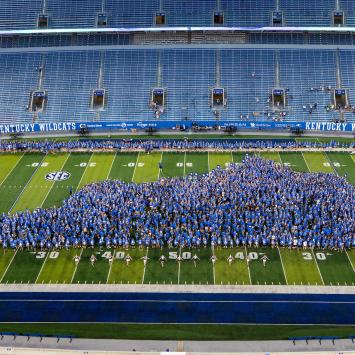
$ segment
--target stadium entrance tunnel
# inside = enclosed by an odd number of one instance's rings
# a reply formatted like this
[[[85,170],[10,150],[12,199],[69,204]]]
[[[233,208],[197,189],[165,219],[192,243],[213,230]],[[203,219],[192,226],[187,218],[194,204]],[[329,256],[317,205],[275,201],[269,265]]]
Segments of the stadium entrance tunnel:
[[[171,293],[73,292],[2,292],[0,296],[0,318],[2,322],[89,322],[146,323],[174,323],[227,324],[254,324],[347,325],[352,325],[355,318],[355,295],[333,294],[292,294],[208,293]]]

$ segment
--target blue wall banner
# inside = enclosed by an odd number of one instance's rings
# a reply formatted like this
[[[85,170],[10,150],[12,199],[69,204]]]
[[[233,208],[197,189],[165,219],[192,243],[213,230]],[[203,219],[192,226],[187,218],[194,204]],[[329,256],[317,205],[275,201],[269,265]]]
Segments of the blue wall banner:
[[[140,130],[149,128],[162,129],[177,129],[180,125],[190,129],[194,123],[200,126],[212,127],[216,126],[225,127],[234,127],[238,129],[271,130],[287,130],[291,128],[299,128],[306,131],[347,132],[355,132],[355,122],[337,123],[326,121],[312,121],[302,122],[298,121],[290,122],[248,121],[243,121],[239,120],[233,121],[218,121],[204,120],[198,121],[154,120],[143,120],[139,121],[135,120],[129,120],[125,121],[111,121],[89,122],[73,122],[69,121],[65,122],[42,123],[22,124],[0,124],[0,134],[47,132],[65,132],[76,131],[84,127],[90,130],[103,130],[107,131],[114,130],[129,130],[136,129]]]

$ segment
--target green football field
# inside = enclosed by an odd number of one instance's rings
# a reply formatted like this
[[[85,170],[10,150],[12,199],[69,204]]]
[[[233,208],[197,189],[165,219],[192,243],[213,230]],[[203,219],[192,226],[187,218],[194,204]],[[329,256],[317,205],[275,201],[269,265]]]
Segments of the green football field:
[[[36,252],[0,250],[0,279],[2,283],[15,283],[134,284],[169,284],[266,285],[355,285],[355,250],[344,252],[316,250],[294,250],[274,248],[246,248],[218,249],[204,248],[197,250],[163,249],[114,249],[109,250],[96,248]],[[85,185],[99,180],[114,179],[138,183],[194,173],[205,173],[217,166],[226,167],[230,162],[241,163],[245,153],[170,153],[154,152],[150,154],[140,153],[69,153],[44,155],[40,154],[9,154],[0,156],[0,213],[14,213],[27,208],[31,210],[41,207],[59,206],[69,195],[70,186],[75,191]],[[264,158],[273,160],[286,165],[298,172],[326,172],[346,176],[349,182],[355,185],[355,156],[345,153],[326,153],[320,152],[304,153],[296,152],[288,153],[261,153]],[[48,174],[61,171],[70,173],[69,179],[55,182],[44,178]],[[128,252],[133,259],[127,267],[124,259]],[[167,261],[162,268],[159,261],[161,255],[165,256]],[[93,253],[96,257],[96,263],[92,266],[89,259]],[[73,260],[75,255],[80,256],[80,262],[76,266]],[[261,260],[265,254],[269,259],[265,266]],[[109,265],[108,258],[111,254],[115,257],[113,263]],[[142,258],[146,254],[149,258],[145,267]],[[210,259],[213,254],[218,258],[214,265]],[[227,260],[230,254],[234,259],[230,266]],[[163,170],[159,172],[158,164],[162,160]],[[195,264],[192,260],[195,253],[199,259]],[[180,263],[175,260],[179,254],[183,258]]]

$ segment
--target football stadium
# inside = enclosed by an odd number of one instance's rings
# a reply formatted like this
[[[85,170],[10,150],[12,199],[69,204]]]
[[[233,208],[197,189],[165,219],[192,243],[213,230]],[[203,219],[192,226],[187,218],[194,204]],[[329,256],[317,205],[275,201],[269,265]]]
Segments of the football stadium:
[[[355,353],[355,2],[351,0],[38,0],[1,0],[0,25],[0,243],[0,353],[69,353],[178,354]]]

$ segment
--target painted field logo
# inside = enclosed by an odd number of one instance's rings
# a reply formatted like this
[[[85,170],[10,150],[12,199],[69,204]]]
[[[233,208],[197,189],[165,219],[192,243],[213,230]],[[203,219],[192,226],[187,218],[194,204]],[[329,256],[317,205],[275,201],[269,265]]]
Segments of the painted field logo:
[[[68,172],[64,171],[60,171],[58,172],[54,172],[48,173],[45,177],[46,180],[53,181],[64,181],[70,178],[71,174]]]

